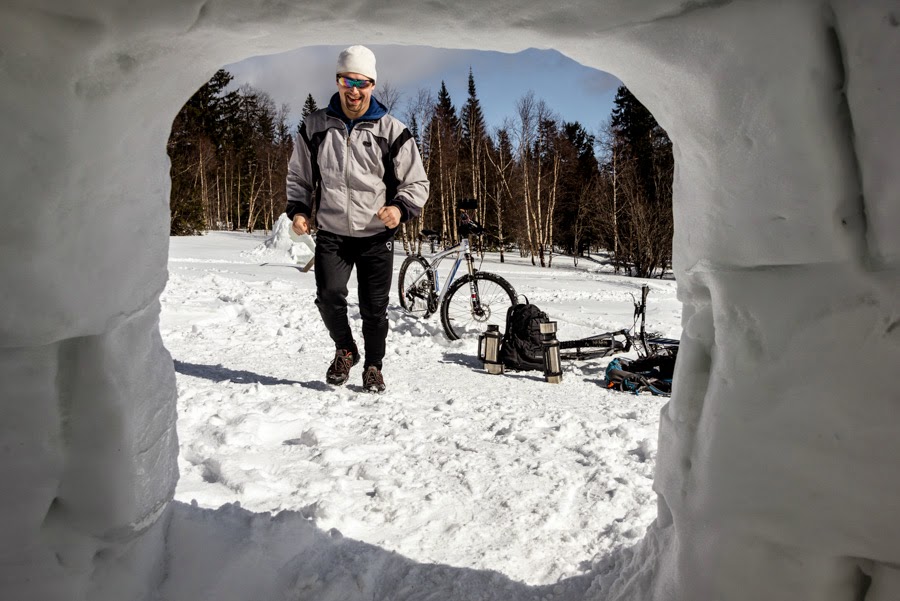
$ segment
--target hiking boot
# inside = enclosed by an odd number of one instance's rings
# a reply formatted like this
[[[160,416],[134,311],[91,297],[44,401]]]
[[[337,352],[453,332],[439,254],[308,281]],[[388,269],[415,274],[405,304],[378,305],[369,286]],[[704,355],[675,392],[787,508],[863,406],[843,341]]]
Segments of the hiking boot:
[[[349,373],[351,368],[359,362],[359,353],[354,349],[337,349],[333,360],[326,373],[326,382],[333,385],[343,385],[349,377]]]
[[[363,389],[368,392],[379,393],[383,392],[385,390],[385,386],[381,370],[374,366],[368,366],[364,372],[362,377],[363,383]]]

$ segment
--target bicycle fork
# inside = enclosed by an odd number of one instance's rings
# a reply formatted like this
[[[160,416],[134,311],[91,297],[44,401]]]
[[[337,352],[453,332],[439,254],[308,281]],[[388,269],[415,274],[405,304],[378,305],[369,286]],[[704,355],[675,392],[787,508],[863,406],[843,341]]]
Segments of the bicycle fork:
[[[469,282],[470,294],[470,305],[473,316],[483,317],[484,313],[480,300],[477,283],[475,276],[474,262],[469,252],[466,252],[465,257],[470,278]]]

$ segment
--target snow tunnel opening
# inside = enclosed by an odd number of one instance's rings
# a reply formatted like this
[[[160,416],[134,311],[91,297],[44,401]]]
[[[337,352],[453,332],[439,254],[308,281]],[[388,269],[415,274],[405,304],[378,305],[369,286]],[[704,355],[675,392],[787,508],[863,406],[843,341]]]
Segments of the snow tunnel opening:
[[[645,107],[614,77],[571,60],[554,51],[524,51],[516,64],[514,55],[494,54],[495,70],[480,76],[477,66],[472,71],[477,93],[491,94],[490,85],[505,72],[518,81],[541,60],[550,64],[549,70],[568,70],[573,74],[570,86],[583,85],[595,98],[603,96],[606,109],[588,108],[586,118],[566,115],[562,109],[553,111],[553,100],[543,98],[556,90],[553,86],[513,87],[500,80],[498,87],[507,95],[491,101],[498,106],[494,124],[484,127],[485,153],[493,153],[493,157],[481,156],[480,175],[474,178],[467,173],[457,173],[457,181],[450,182],[453,170],[448,166],[441,172],[440,160],[434,157],[432,190],[439,190],[442,181],[447,194],[432,196],[420,223],[408,231],[409,250],[413,251],[415,234],[424,227],[441,231],[444,223],[452,222],[451,202],[472,195],[471,186],[482,186],[476,194],[488,201],[479,204],[480,220],[490,228],[497,228],[497,202],[500,195],[506,227],[502,245],[498,229],[491,229],[496,243],[485,251],[511,263],[536,264],[545,259],[548,269],[580,263],[582,269],[596,261],[608,262],[608,272],[634,275],[671,276],[671,202],[672,174],[671,143],[662,139],[665,133]],[[293,50],[324,54],[318,61],[300,61],[322,65],[320,92],[311,83],[299,82],[290,97],[277,92],[277,85],[266,90],[264,81],[282,82],[285,78],[260,75],[262,56],[224,66],[197,91],[176,116],[169,141],[172,182],[172,234],[218,229],[245,237],[251,223],[261,244],[283,212],[284,172],[298,121],[291,119],[306,103],[292,111],[283,104],[299,105],[306,95],[318,108],[326,104],[334,90],[333,59],[342,46]],[[532,197],[540,195],[545,202],[552,186],[546,173],[552,173],[554,163],[566,165],[570,173],[556,182],[558,196],[567,196],[559,205],[565,210],[569,228],[578,219],[585,220],[592,214],[615,215],[626,203],[638,208],[640,164],[632,154],[626,158],[626,147],[641,139],[650,139],[648,168],[657,182],[664,180],[658,191],[668,205],[663,212],[669,217],[668,238],[660,234],[659,255],[642,265],[628,258],[624,233],[619,239],[622,255],[617,259],[607,254],[616,235],[609,225],[580,223],[593,229],[590,233],[555,230],[553,253],[548,247],[536,248],[530,260],[523,211],[516,208],[515,201],[521,202],[523,176],[513,174],[505,184],[496,180],[496,169],[517,170],[510,160],[533,161],[526,169],[534,181],[540,171],[543,182],[540,194],[533,188]],[[248,499],[248,491],[261,489],[252,483],[239,484],[243,476],[230,459],[215,458],[193,449],[181,450],[182,479],[190,481],[191,491],[208,490],[207,507],[238,500],[243,507],[258,510],[276,507],[295,511],[352,536],[357,532],[339,523],[329,505],[336,503],[334,495],[298,495],[286,505],[272,497],[259,505]],[[445,74],[429,79],[433,89],[425,89],[413,81],[405,90],[391,80],[390,69],[379,67],[380,87],[376,87],[375,95],[392,86],[400,119],[408,123],[414,115],[420,129],[418,140],[424,153],[446,152],[451,134],[440,137],[435,115],[443,84],[461,131],[465,127],[462,114],[468,104],[471,54],[478,51],[458,51],[468,53],[465,57],[448,60],[457,82]],[[308,380],[291,375],[291,371],[273,371],[248,355],[229,365],[226,359],[200,361],[179,349],[175,351],[176,371],[183,376],[227,380],[230,384],[267,387]],[[514,573],[517,578],[548,582],[567,574],[579,573],[590,565],[589,558],[578,556],[580,534],[564,540],[574,561],[554,563],[547,574]],[[260,310],[250,306],[250,294],[214,289],[209,292],[228,305],[234,319],[247,315],[263,320]],[[281,442],[297,450],[329,445],[323,433],[306,426]],[[235,428],[252,423],[233,413],[229,416],[219,410],[203,428],[202,436],[226,436],[223,424],[233,423]],[[623,451],[623,456],[646,467],[653,454],[653,436],[646,437]],[[621,320],[609,322],[609,330],[631,326],[632,297],[627,290],[620,291]],[[625,533],[622,537],[632,543],[651,514],[639,512],[644,522],[610,526]],[[220,133],[192,138],[186,125],[191,117],[198,129],[206,124]],[[234,149],[242,132],[247,132],[246,170],[238,166],[239,149]],[[618,223],[623,229],[636,226],[640,217],[648,227],[650,212],[634,214],[633,222],[620,217]],[[424,334],[442,339],[439,316],[435,315]],[[509,560],[489,551],[482,561],[488,567]],[[402,535],[396,535],[391,548],[412,553]],[[199,118],[198,107],[211,107],[219,116],[207,119]],[[378,470],[368,465],[354,472],[363,481]],[[396,274],[403,257],[395,259],[395,280],[391,287],[392,303],[396,304]],[[611,122],[617,98],[621,107],[621,123]],[[585,501],[595,502],[607,493],[591,490]],[[579,337],[597,332],[585,329],[565,334]],[[442,555],[448,562],[468,562],[449,553]],[[510,501],[496,498],[496,506],[514,507]],[[191,226],[187,218],[193,215],[203,227]],[[190,197],[201,200],[193,210],[188,208]],[[459,159],[455,168],[459,171],[465,170],[466,160]],[[281,325],[299,323],[288,314]],[[368,491],[377,502],[381,499],[374,486]],[[239,193],[245,194],[243,205],[233,201]],[[587,203],[594,211],[579,210],[580,203]],[[255,193],[259,197],[252,210],[249,200]],[[187,432],[191,425],[181,422],[178,429]],[[309,377],[321,379],[326,364],[322,362],[321,373]],[[459,155],[465,155],[464,146],[457,140]],[[546,217],[546,205],[534,205]],[[500,425],[495,428],[503,437],[506,426]],[[448,230],[445,239],[452,242],[454,233]],[[376,48],[376,55],[383,56],[387,49]],[[614,482],[612,486],[628,488],[623,482]],[[638,290],[642,279],[631,280]],[[429,128],[435,137],[429,142],[427,138]],[[248,62],[257,71],[247,72]],[[312,297],[303,300],[312,307]],[[223,156],[214,156],[223,147]],[[357,312],[351,301],[351,314]],[[448,191],[455,186],[455,197]],[[262,122],[267,127],[256,130]]]
[[[220,64],[241,54],[279,50],[300,36],[310,43],[327,43],[364,25],[374,38],[513,50],[551,44],[586,63],[611,64],[655,111],[675,139],[679,156],[676,259],[688,337],[697,357],[683,382],[691,388],[669,407],[669,431],[662,433],[656,487],[668,502],[672,562],[655,553],[646,564],[662,576],[657,592],[641,598],[767,597],[766,583],[785,598],[820,598],[822,590],[798,590],[808,579],[800,572],[762,580],[739,567],[751,567],[727,525],[749,521],[802,553],[781,564],[809,565],[809,555],[866,556],[896,567],[896,531],[888,509],[896,505],[889,458],[899,456],[891,421],[897,396],[877,383],[845,379],[846,352],[883,357],[885,374],[896,364],[896,280],[891,272],[868,269],[869,254],[893,266],[897,259],[895,139],[896,91],[890,82],[897,46],[895,10],[888,3],[818,2],[702,2],[523,4],[510,16],[508,6],[475,2],[440,11],[430,4],[366,3],[326,12],[300,3],[211,3],[102,3],[3,9],[2,93],[4,129],[15,144],[2,170],[11,191],[4,199],[14,249],[5,256],[4,379],[13,396],[30,402],[10,404],[2,419],[15,456],[3,464],[5,480],[16,483],[3,537],[10,557],[1,577],[12,596],[67,599],[95,584],[101,599],[151,597],[157,571],[148,567],[130,579],[123,564],[108,562],[109,571],[56,570],[58,549],[74,553],[70,566],[87,566],[97,540],[110,535],[148,566],[164,556],[162,515],[176,487],[175,384],[171,361],[158,337],[159,298],[166,281],[168,184],[164,146],[172,118],[185,96]],[[74,397],[108,409],[116,423],[84,431],[85,450],[116,449],[73,456],[56,433],[62,402]],[[65,533],[47,538],[33,509],[48,507],[62,481],[116,485],[78,488],[84,502],[69,505]],[[817,392],[786,390],[778,378],[760,381],[759,374],[776,373],[784,358],[816,375]],[[785,419],[762,419],[760,399],[789,409],[797,428],[785,428]],[[890,597],[897,571],[887,567],[870,590]],[[876,322],[893,339],[853,338]],[[711,567],[731,555],[732,574]],[[772,559],[769,541],[763,541],[760,558]],[[796,499],[821,499],[814,511]],[[840,33],[840,49],[824,30]],[[815,454],[808,463],[783,460]],[[823,441],[822,430],[842,434]],[[205,571],[191,560],[186,571]],[[738,366],[729,357],[752,359]],[[33,254],[20,261],[21,247]]]

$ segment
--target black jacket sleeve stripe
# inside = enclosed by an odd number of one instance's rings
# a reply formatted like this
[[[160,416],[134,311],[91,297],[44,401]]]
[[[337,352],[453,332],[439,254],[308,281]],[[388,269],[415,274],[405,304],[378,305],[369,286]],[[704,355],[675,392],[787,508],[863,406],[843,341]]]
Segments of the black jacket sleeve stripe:
[[[408,128],[404,128],[400,135],[391,143],[390,148],[390,157],[392,161],[395,158],[399,152],[400,148],[408,141],[413,138],[411,133]]]
[[[318,205],[318,193],[321,176],[318,168],[317,159],[317,145],[313,145],[309,139],[305,122],[299,127],[299,138],[294,139],[303,142],[309,150],[313,179],[312,183],[313,189],[313,197],[314,205]],[[302,202],[289,200],[285,211],[288,217],[292,219],[298,214],[302,214],[309,218],[311,217],[313,210],[313,206],[308,206]]]
[[[401,212],[401,222],[405,222],[420,215],[421,209],[402,196],[398,196],[397,191],[400,182],[396,176],[393,162],[403,145],[414,138],[408,128],[404,128],[398,137],[386,149],[384,161],[385,167],[385,176],[384,180],[387,188],[387,204],[391,206],[396,206]]]

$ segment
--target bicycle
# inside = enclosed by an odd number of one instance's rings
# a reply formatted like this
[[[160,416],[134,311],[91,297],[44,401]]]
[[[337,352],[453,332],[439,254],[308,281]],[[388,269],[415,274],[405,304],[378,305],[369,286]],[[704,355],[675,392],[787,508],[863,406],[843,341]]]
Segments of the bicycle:
[[[486,331],[489,320],[493,317],[504,324],[507,309],[516,303],[516,293],[512,285],[500,276],[477,269],[471,251],[470,238],[483,234],[483,227],[469,217],[467,210],[477,208],[477,201],[469,199],[459,203],[459,231],[461,238],[457,244],[433,255],[430,261],[422,256],[420,243],[415,253],[407,256],[400,268],[398,282],[398,293],[401,306],[408,313],[428,318],[440,309],[441,322],[448,339],[455,340],[467,335],[477,335]],[[444,260],[452,255],[456,257],[449,272],[442,282],[437,268]],[[467,273],[461,277],[456,277],[463,261],[466,265]],[[436,235],[435,231],[423,230],[422,236]]]
[[[645,328],[647,297],[649,293],[649,287],[645,285],[641,289],[641,299],[639,303],[632,295],[634,307],[634,321],[631,328],[608,332],[580,339],[559,342],[561,359],[582,360],[629,352],[635,347],[641,359],[649,359],[657,357],[676,357],[680,341],[651,334],[647,334]],[[638,319],[640,319],[640,329],[636,334]]]

